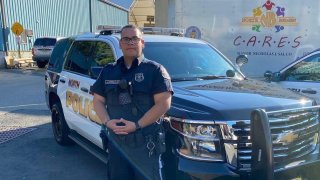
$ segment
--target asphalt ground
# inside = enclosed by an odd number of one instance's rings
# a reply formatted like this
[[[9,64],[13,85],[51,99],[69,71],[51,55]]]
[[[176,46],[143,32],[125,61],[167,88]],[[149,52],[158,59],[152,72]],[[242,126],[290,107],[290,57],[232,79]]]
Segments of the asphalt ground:
[[[10,70],[0,70],[0,164],[0,180],[19,180],[24,179],[37,180],[76,179],[83,180],[92,179],[99,180],[106,179],[106,165],[88,152],[76,144],[71,146],[64,147],[57,144],[54,139],[51,126],[50,110],[45,106],[44,96],[40,95],[43,91],[44,86],[43,79],[44,70],[35,69],[14,69]],[[23,88],[19,88],[18,84],[24,84]],[[3,81],[10,81],[11,84],[7,83],[3,84]]]

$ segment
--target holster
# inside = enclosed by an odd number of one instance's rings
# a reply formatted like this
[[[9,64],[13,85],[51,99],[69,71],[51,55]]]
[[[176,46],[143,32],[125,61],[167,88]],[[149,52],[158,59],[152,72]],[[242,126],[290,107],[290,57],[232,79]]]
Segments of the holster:
[[[166,150],[165,135],[165,133],[161,131],[159,131],[156,136],[156,151],[160,154],[164,153]]]
[[[156,154],[161,154],[165,152],[166,150],[165,135],[164,130],[162,126],[163,125],[158,125],[158,129],[154,132],[151,134],[145,136],[145,140],[147,144],[147,147],[150,151],[150,148],[155,150]],[[149,143],[153,143],[154,144],[154,148],[151,148],[152,146],[151,144],[149,147]]]

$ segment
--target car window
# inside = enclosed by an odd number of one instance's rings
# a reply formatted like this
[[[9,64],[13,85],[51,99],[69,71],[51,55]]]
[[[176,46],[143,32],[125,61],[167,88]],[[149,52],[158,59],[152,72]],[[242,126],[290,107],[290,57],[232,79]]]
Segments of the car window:
[[[146,58],[156,61],[163,65],[167,69],[169,73],[172,78],[195,77],[207,76],[211,75],[220,76],[226,76],[227,70],[232,70],[236,71],[233,66],[226,61],[221,55],[207,44],[185,43],[152,43],[148,42],[145,47],[143,51]]]
[[[34,44],[34,46],[54,46],[57,40],[54,38],[40,38],[36,39],[36,40]]]
[[[95,45],[95,42],[93,41],[78,41],[74,43],[73,44],[64,67],[67,70],[71,71],[85,75],[89,75],[89,70],[91,66],[92,60],[93,60],[92,55],[93,49]]]
[[[63,64],[63,62],[70,47],[72,43],[72,41],[73,40],[65,38],[67,39],[62,39],[57,42],[52,52],[48,65],[48,69],[53,71],[60,72],[61,72]]]
[[[291,81],[320,81],[320,55],[318,54],[311,56],[300,62],[296,64],[284,72],[284,80]]]
[[[95,50],[93,53],[93,57],[94,59],[93,63],[96,63],[91,65],[92,66],[103,66],[109,63],[111,63],[115,61],[115,58],[113,52],[111,48],[107,43],[103,42],[97,42]]]

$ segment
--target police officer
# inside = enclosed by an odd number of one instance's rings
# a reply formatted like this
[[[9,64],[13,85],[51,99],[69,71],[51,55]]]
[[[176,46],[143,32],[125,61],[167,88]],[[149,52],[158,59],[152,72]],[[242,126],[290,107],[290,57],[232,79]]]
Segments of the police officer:
[[[162,165],[161,160],[161,154],[164,150],[164,138],[161,123],[161,117],[170,107],[173,91],[170,78],[165,68],[161,65],[144,57],[142,53],[144,46],[144,42],[140,29],[132,25],[126,25],[121,30],[120,47],[124,55],[114,63],[104,67],[99,77],[91,89],[94,94],[93,102],[95,110],[102,122],[108,129],[108,135],[109,141],[108,146],[109,156],[108,169],[109,179],[119,180],[134,179],[162,179],[161,170]]]

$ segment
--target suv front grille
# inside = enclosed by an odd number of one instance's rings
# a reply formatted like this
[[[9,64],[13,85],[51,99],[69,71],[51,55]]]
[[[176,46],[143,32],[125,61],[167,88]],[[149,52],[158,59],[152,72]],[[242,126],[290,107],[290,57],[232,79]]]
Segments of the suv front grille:
[[[292,161],[305,155],[311,153],[315,149],[316,145],[315,141],[318,139],[319,125],[318,109],[311,109],[307,111],[303,111],[276,113],[267,113],[269,119],[272,137],[274,158],[274,161],[276,164],[285,161]]]
[[[314,151],[318,142],[319,132],[319,108],[309,108],[305,109],[300,109],[281,111],[267,112],[272,139],[274,160],[275,167],[279,164],[289,164],[302,157]],[[235,148],[237,155],[237,161],[236,168],[241,172],[251,172],[251,160],[252,146],[250,138],[250,121],[240,121],[232,125],[233,133],[237,138],[232,144]]]

